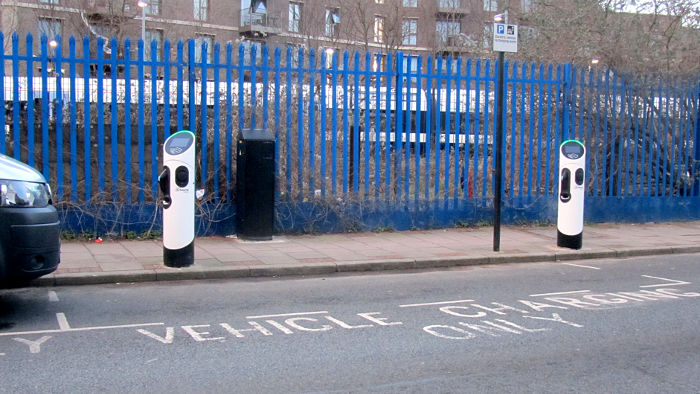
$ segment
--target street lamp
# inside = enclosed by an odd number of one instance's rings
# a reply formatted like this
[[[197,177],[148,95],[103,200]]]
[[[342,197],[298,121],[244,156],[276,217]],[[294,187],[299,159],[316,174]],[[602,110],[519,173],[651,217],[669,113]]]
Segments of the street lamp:
[[[494,15],[493,20],[497,23],[508,23],[508,10],[505,10],[503,13]]]
[[[55,53],[55,49],[58,45],[58,43],[55,39],[51,39],[48,43],[49,47],[50,47],[49,56],[49,60],[53,62],[55,62],[55,57],[54,59]],[[51,74],[55,71],[53,67],[47,67],[47,72]]]
[[[141,17],[142,21],[141,26],[141,38],[144,43],[144,47],[146,45],[145,40],[145,10],[148,5],[147,1],[140,0],[137,2],[137,6],[142,9],[141,10]]]

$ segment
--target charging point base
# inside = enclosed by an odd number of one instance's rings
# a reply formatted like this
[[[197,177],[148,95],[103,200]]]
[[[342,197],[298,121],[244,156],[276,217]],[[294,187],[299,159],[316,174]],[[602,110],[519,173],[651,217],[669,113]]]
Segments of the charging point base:
[[[179,249],[173,249],[163,248],[163,257],[164,265],[168,267],[179,268],[192,266],[194,262],[194,240],[191,243],[183,248]]]
[[[582,233],[575,235],[568,235],[564,234],[558,230],[557,233],[557,247],[563,247],[577,250],[582,248]]]

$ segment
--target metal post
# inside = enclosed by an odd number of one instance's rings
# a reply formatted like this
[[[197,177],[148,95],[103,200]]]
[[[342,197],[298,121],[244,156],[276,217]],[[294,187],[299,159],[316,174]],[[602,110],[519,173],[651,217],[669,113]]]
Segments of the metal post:
[[[695,133],[694,148],[695,146],[694,164],[691,175],[694,180],[694,187],[693,196],[700,197],[700,83],[696,94],[695,115]]]
[[[503,116],[504,94],[504,52],[499,52],[498,69],[497,99],[496,140],[496,147],[493,154],[496,155],[496,167],[494,177],[494,221],[493,250],[496,252],[500,250],[500,231],[501,211],[502,177],[502,156],[503,134]]]
[[[144,43],[144,45],[146,45],[145,40],[145,7],[142,7],[141,10],[142,10],[141,33],[141,38]]]
[[[141,8],[141,40],[142,40],[144,44],[144,48],[146,47],[145,36],[145,20],[146,8],[148,5],[147,1],[142,0],[137,1],[137,6]]]

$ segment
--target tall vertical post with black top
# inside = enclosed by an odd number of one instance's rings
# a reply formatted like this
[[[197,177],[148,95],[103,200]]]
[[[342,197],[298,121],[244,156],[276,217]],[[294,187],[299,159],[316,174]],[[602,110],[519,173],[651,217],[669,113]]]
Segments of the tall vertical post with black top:
[[[498,62],[497,82],[496,119],[496,129],[495,133],[496,145],[493,153],[496,159],[496,163],[493,182],[494,188],[494,214],[493,251],[498,252],[500,248],[501,206],[503,183],[502,177],[503,157],[503,128],[505,107],[504,103],[505,89],[505,56],[505,52],[517,52],[518,40],[518,26],[508,24],[508,12],[507,10],[502,14],[494,15],[493,34],[493,50],[499,53]]]

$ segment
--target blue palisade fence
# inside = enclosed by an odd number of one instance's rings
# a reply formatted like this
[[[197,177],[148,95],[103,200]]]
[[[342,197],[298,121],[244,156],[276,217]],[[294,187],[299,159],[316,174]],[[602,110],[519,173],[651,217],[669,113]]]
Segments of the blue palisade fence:
[[[50,181],[67,230],[103,233],[152,230],[160,227],[156,188],[163,140],[176,130],[189,129],[198,136],[198,187],[206,191],[198,206],[199,234],[235,233],[235,141],[242,128],[270,128],[276,139],[275,159],[277,231],[349,231],[382,228],[408,229],[481,223],[491,218],[494,163],[504,160],[504,223],[552,221],[556,215],[558,144],[570,138],[581,140],[587,148],[586,220],[593,221],[634,221],[699,219],[700,127],[700,85],[699,81],[620,75],[602,68],[506,62],[504,107],[496,108],[496,61],[479,59],[328,51],[229,45],[197,48],[193,40],[158,46],[154,43],[70,39],[53,47],[42,36],[37,44],[30,34],[24,41],[12,34],[9,53],[3,53],[0,71],[0,125],[5,132],[0,151],[37,167]],[[496,111],[504,111],[504,151],[494,152]]]

